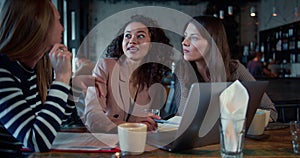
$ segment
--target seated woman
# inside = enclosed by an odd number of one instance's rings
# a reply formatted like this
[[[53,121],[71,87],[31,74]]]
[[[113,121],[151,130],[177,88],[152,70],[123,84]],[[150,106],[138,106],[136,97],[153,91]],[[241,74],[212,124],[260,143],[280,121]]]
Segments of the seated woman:
[[[71,68],[71,64],[72,54],[65,45],[61,44],[61,35],[64,29],[60,22],[60,14],[50,0],[41,0],[37,1],[27,0],[5,0],[1,9],[0,16],[0,77],[0,146],[8,151],[19,151],[22,146],[37,152],[48,151],[57,134],[60,129],[62,122],[71,114],[75,107],[72,94],[77,94],[82,93],[80,89],[95,85],[96,78],[91,76],[80,76],[73,78],[72,85],[78,89],[72,92],[70,82],[72,73]]]
[[[99,59],[93,71],[93,76],[99,77],[103,82],[99,89],[89,88],[85,100],[86,106],[82,119],[87,128],[93,132],[116,132],[117,125],[126,122],[141,122],[147,124],[149,130],[155,130],[158,124],[152,119],[161,119],[156,115],[145,115],[142,109],[153,108],[160,108],[164,103],[166,98],[164,88],[161,84],[168,71],[168,59],[171,55],[172,48],[167,37],[164,32],[155,21],[147,17],[140,15],[135,15],[122,27],[117,36],[106,49],[107,51],[104,58]]]
[[[208,16],[199,16],[193,18],[186,26],[184,32],[184,38],[182,42],[183,56],[183,61],[177,64],[176,73],[179,77],[179,83],[176,84],[175,94],[175,99],[180,99],[184,101],[190,86],[195,82],[222,82],[239,80],[242,81],[255,81],[255,79],[243,65],[237,60],[231,59],[229,47],[225,30],[221,21],[216,18]],[[278,114],[274,104],[266,94],[264,94],[260,104],[260,108],[271,111],[270,121],[277,121]],[[179,106],[179,101],[177,100],[175,106]],[[182,110],[180,106],[178,111]]]

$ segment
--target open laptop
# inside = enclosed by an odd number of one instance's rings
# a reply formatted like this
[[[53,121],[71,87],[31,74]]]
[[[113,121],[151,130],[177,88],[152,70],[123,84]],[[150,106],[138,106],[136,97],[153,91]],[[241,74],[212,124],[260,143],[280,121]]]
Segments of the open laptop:
[[[215,144],[219,143],[219,120],[220,112],[219,97],[222,91],[228,87],[233,82],[217,82],[215,83],[194,83],[191,87],[185,106],[179,126],[177,130],[166,131],[153,133],[149,133],[147,139],[147,144],[148,144],[161,149],[173,152],[211,144]],[[256,110],[259,106],[262,96],[265,91],[269,81],[244,81],[240,83],[242,83],[247,90],[249,95],[249,99],[247,112],[246,117],[246,133],[255,114]]]

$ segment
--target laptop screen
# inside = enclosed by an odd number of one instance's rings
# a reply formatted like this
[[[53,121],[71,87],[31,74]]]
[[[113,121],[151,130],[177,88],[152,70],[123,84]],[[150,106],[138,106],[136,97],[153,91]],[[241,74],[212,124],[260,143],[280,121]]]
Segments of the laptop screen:
[[[198,147],[206,145],[219,143],[219,120],[220,112],[219,97],[223,90],[227,88],[232,82],[220,82],[210,83],[203,82],[199,83],[195,83],[192,85],[188,95],[186,103],[184,105],[181,121],[177,131],[165,132],[160,132],[148,135],[148,139],[151,144],[160,148],[170,151],[177,151],[185,149],[189,149],[194,147]],[[249,95],[249,100],[247,109],[246,120],[246,133],[255,114],[256,110],[259,106],[262,96],[266,89],[268,82],[266,81],[244,81],[240,83],[242,83],[247,90]],[[150,139],[156,139],[160,142],[153,140]],[[159,138],[163,136],[165,138]]]

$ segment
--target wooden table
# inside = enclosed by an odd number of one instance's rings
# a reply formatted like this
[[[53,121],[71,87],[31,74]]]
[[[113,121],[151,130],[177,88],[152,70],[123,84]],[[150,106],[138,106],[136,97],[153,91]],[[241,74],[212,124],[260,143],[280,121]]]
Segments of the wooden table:
[[[265,134],[270,136],[261,140],[257,140],[246,138],[245,140],[244,153],[244,157],[252,157],[261,158],[274,157],[278,158],[293,157],[300,157],[300,155],[295,155],[292,150],[291,137],[289,132],[289,128],[282,128],[284,129],[270,130],[265,131]],[[220,144],[212,145],[201,147],[195,148],[191,150],[181,151],[183,152],[175,153],[167,152],[162,150],[156,149],[152,151],[147,151],[141,155],[135,156],[127,156],[130,157],[141,157],[146,158],[167,157],[171,158],[172,157],[220,157]],[[58,152],[50,151],[52,152],[40,153],[33,153],[28,157],[33,158],[49,158],[51,157],[62,158],[111,158],[114,153],[78,153]]]

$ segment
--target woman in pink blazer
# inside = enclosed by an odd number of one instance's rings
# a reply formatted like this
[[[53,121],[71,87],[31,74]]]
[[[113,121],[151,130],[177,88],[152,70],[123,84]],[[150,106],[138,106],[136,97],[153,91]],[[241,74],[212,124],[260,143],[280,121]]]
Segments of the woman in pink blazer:
[[[163,79],[168,75],[171,62],[170,58],[172,51],[172,47],[167,37],[163,31],[154,20],[144,16],[137,15],[132,17],[130,21],[120,30],[117,36],[106,49],[107,51],[104,58],[99,59],[93,71],[93,76],[97,76],[104,82],[99,89],[92,87],[89,88],[85,99],[86,106],[82,119],[86,127],[92,132],[116,132],[117,125],[124,122],[141,122],[147,124],[149,131],[157,129],[157,123],[152,119],[161,119],[156,115],[146,115],[143,109],[156,108],[160,109],[164,105],[166,98],[166,92],[164,86],[160,83],[163,83]]]

